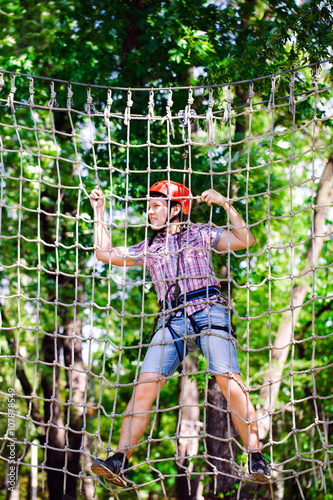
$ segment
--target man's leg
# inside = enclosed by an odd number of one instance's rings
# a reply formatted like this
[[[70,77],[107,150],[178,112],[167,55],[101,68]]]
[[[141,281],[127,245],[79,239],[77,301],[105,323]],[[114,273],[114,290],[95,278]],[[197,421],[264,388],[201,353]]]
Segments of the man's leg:
[[[139,377],[138,383],[135,387],[132,397],[128,405],[123,419],[118,447],[118,451],[126,454],[127,459],[129,459],[133,453],[133,449],[127,447],[132,447],[136,445],[147,428],[150,420],[150,412],[153,404],[159,392],[163,387],[165,383],[165,377],[159,380],[159,374],[155,373],[141,373]]]
[[[126,482],[121,475],[122,468],[126,469],[128,465],[128,461],[133,452],[132,448],[137,444],[148,425],[150,418],[150,412],[153,404],[159,392],[165,384],[165,377],[161,378],[158,373],[140,373],[138,383],[134,389],[132,397],[128,405],[123,419],[120,438],[118,446],[118,452],[111,456],[106,460],[96,459],[91,466],[91,470],[98,476],[106,478],[110,482],[118,486],[126,486]]]
[[[227,376],[216,375],[216,380],[224,396],[228,400],[231,411],[232,419],[246,449],[257,450],[259,449],[259,444],[258,429],[256,419],[256,414],[253,406],[250,400],[248,400],[242,382],[241,376],[237,373],[233,373],[232,378]]]
[[[224,396],[229,403],[233,422],[243,442],[245,448],[250,452],[249,459],[249,469],[252,479],[263,482],[269,480],[271,476],[271,470],[268,463],[262,454],[258,452],[260,444],[258,434],[258,428],[256,420],[256,414],[253,406],[251,402],[247,397],[242,382],[241,376],[237,373],[233,373],[232,378],[227,376],[216,375],[216,380]],[[253,453],[252,450],[258,450]]]
[[[128,468],[128,461],[140,439],[149,424],[151,408],[159,392],[165,384],[166,380],[166,374],[169,375],[175,371],[180,362],[178,352],[171,333],[168,328],[160,327],[153,338],[145,356],[138,382],[134,388],[132,397],[127,407],[122,423],[120,438],[118,445],[118,451],[106,460],[96,459],[91,466],[91,470],[97,475],[105,478],[110,482],[119,486],[125,486],[126,482],[121,473],[123,470]]]

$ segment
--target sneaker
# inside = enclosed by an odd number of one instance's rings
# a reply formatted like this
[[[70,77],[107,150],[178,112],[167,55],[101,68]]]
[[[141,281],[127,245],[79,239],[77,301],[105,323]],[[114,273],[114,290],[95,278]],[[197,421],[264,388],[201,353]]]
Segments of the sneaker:
[[[117,453],[110,457],[104,461],[100,459],[96,459],[91,466],[91,471],[100,477],[104,477],[108,482],[117,486],[125,487],[126,485],[125,475],[123,473],[124,478],[120,476],[120,472],[122,471],[123,467],[124,455],[121,453]],[[128,466],[128,461],[126,457],[125,459],[124,468],[126,469]]]
[[[249,455],[248,468],[249,466],[249,473],[254,481],[263,482],[268,482],[271,478],[271,469],[268,462],[263,455],[259,452],[254,452]]]

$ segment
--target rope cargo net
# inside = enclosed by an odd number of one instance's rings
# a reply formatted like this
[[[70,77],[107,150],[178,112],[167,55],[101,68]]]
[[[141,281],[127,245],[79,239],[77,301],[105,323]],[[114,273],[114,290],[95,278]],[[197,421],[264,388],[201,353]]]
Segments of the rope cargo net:
[[[332,136],[333,90],[328,77],[331,60],[250,81],[200,87],[132,89],[80,84],[2,71],[0,79],[1,194],[0,207],[1,278],[0,299],[1,327],[1,415],[0,456],[7,468],[14,463],[17,477],[33,474],[41,491],[46,489],[47,474],[59,472],[65,496],[72,479],[89,499],[107,490],[112,498],[147,498],[147,491],[168,498],[177,478],[182,477],[191,490],[191,479],[198,477],[217,494],[219,477],[232,478],[239,484],[238,499],[249,480],[244,447],[233,433],[228,400],[222,408],[211,398],[209,371],[200,352],[186,359],[158,396],[151,413],[149,428],[133,452],[126,487],[117,489],[90,473],[92,460],[115,453],[123,414],[136,384],[158,310],[151,280],[143,267],[121,268],[98,262],[93,241],[94,217],[88,195],[96,184],[102,186],[107,202],[107,224],[113,245],[127,247],[152,236],[147,214],[149,188],[159,179],[185,181],[193,196],[192,209],[184,224],[204,223],[232,230],[227,214],[217,206],[209,207],[199,202],[202,190],[214,188],[235,205],[256,238],[256,245],[243,251],[213,252],[215,267],[237,335],[237,351],[245,390],[256,407],[262,450],[272,465],[272,481],[264,486],[273,499],[291,481],[303,500],[310,485],[327,491],[332,480],[332,445],[329,440],[331,392],[323,392],[319,382],[323,374],[332,375],[332,358],[321,351],[332,336],[332,321],[327,320],[325,330],[316,329],[316,313],[327,314],[333,297],[329,277],[333,263],[325,257],[325,247],[332,233],[331,188],[323,189],[331,183],[333,156]],[[212,410],[228,420],[227,435],[214,434],[209,424]],[[228,447],[227,458],[212,455],[210,443],[214,439]],[[198,391],[197,401],[187,399],[192,390]],[[186,165],[183,160],[184,147],[189,151]]]

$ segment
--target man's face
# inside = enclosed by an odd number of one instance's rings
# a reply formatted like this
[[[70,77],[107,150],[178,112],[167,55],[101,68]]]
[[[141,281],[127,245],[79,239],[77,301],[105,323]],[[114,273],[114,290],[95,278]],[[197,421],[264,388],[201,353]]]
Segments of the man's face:
[[[148,214],[151,224],[152,229],[156,230],[160,229],[166,225],[168,214],[168,201],[163,198],[152,198],[149,203],[149,207]],[[171,208],[170,218],[179,213],[180,209],[180,205],[177,205]]]

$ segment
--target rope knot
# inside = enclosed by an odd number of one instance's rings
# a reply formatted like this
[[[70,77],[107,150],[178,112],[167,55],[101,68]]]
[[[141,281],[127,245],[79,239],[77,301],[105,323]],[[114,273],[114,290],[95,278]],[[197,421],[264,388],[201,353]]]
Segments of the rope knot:
[[[189,129],[188,128],[193,122],[196,115],[196,114],[195,110],[190,108],[190,105],[186,106],[185,110],[180,110],[177,115],[181,118],[180,120],[182,128],[183,128],[182,133],[182,138],[184,142],[186,142],[186,138],[185,129]]]
[[[289,112],[292,113],[294,112],[296,102],[295,99],[294,91],[295,85],[295,73],[296,72],[292,71],[291,76],[290,86],[289,105]]]
[[[34,87],[34,80],[31,76],[29,86],[29,94],[30,96],[28,100],[28,104],[31,106],[34,106],[34,92],[35,94]]]
[[[132,94],[131,90],[128,90],[128,96],[127,103],[127,107],[131,108],[133,105]]]
[[[224,124],[225,123],[230,119],[231,121],[232,117],[232,111],[231,104],[233,100],[233,98],[231,90],[231,86],[228,86],[227,103],[224,113],[223,120]]]
[[[276,83],[274,75],[273,77],[272,75],[271,92],[267,109],[267,113],[270,113],[275,107],[275,94],[277,89],[276,88]]]
[[[314,80],[311,84],[312,88],[313,86],[317,92],[318,90],[318,85],[320,77],[320,65],[317,65],[316,68],[316,72],[314,76]]]
[[[153,90],[151,90],[149,98],[148,111],[148,115],[149,121],[155,121],[154,112],[154,94]]]
[[[104,115],[104,121],[107,126],[110,122],[110,118],[111,108],[113,101],[112,96],[112,92],[110,88],[108,89],[107,100],[107,104],[105,108]]]
[[[125,110],[124,119],[124,123],[125,125],[129,125],[131,118],[131,108],[133,105],[132,94],[130,88],[128,91],[127,103],[127,107]]]
[[[110,88],[108,90],[107,102],[107,106],[110,106],[111,107],[113,103],[112,92]]]
[[[51,97],[48,103],[48,107],[53,108],[58,108],[59,106],[56,100],[57,93],[55,92],[54,87],[54,83],[52,80],[50,83],[50,89]]]
[[[249,102],[255,97],[254,86],[253,82],[250,82],[249,94],[248,98],[248,102]]]
[[[170,109],[173,105],[172,95],[172,91],[170,88],[168,94],[167,106],[169,111],[170,111]]]
[[[213,112],[213,107],[215,102],[213,96],[213,89],[211,88],[210,87],[209,94],[208,109],[206,115],[206,122],[210,145],[215,143],[215,133],[214,124],[213,117],[214,119]]]
[[[89,86],[88,85],[87,92],[87,103],[86,103],[84,108],[86,112],[88,115],[92,114],[96,114],[98,113],[96,108],[94,104],[93,103],[93,99],[91,95],[91,90]]]
[[[320,78],[320,72],[321,68],[319,63],[316,68],[315,81],[318,82]]]
[[[249,112],[252,113],[253,113],[253,99],[255,95],[254,90],[254,85],[252,81],[250,83],[248,97],[246,103],[249,104]]]
[[[162,122],[163,124],[166,119],[169,123],[169,124],[171,132],[173,138],[175,137],[174,130],[174,125],[173,125],[171,109],[173,105],[172,95],[172,91],[173,90],[169,89],[168,94],[168,96],[166,108],[166,115],[163,119]]]
[[[189,92],[188,103],[189,107],[194,103],[193,92],[193,91],[190,87]]]
[[[72,99],[74,94],[72,90],[71,84],[69,82],[68,86],[67,99],[67,108],[70,109],[71,109],[73,105],[73,101]]]
[[[15,83],[15,75],[12,74],[11,79],[11,87],[9,95],[7,101],[7,105],[10,107],[13,114],[15,113],[14,100],[14,95],[17,89],[16,90]]]
[[[182,159],[185,160],[189,157],[189,152],[187,148],[188,147],[186,147],[182,155]]]

